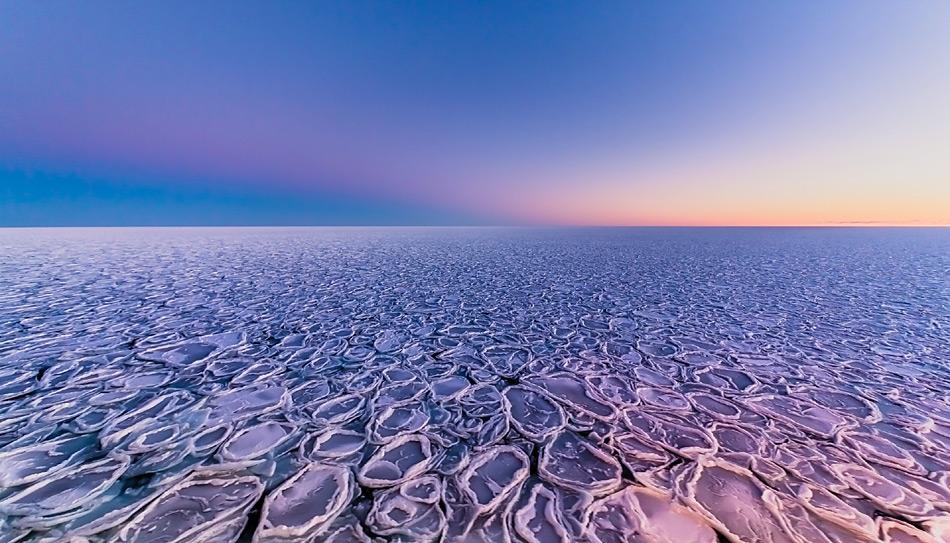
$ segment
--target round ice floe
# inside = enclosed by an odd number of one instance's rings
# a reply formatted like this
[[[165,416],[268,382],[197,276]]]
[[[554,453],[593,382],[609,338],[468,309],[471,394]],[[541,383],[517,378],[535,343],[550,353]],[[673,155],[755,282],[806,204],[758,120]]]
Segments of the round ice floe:
[[[289,401],[289,393],[285,387],[265,384],[261,384],[230,390],[211,399],[208,404],[212,409],[211,420],[217,420],[232,421],[240,418],[268,413],[281,408]]]
[[[150,372],[118,377],[111,382],[115,386],[133,390],[159,387],[167,383],[173,379],[173,374],[166,372]]]
[[[152,429],[138,435],[127,447],[128,452],[136,454],[149,452],[163,447],[175,442],[180,434],[180,427],[176,424],[169,424]]]
[[[188,457],[191,452],[186,443],[177,443],[166,449],[161,449],[142,456],[137,456],[136,460],[128,470],[124,476],[129,477],[143,475],[149,473],[160,473],[164,472],[165,475],[171,475],[172,469],[180,464]]]
[[[99,440],[102,448],[112,448],[129,439],[140,431],[146,430],[169,414],[173,413],[194,402],[194,395],[187,391],[181,390],[171,390],[158,395],[111,421],[99,434]]]
[[[512,378],[518,375],[531,360],[531,354],[529,350],[518,346],[502,345],[494,345],[486,348],[481,352],[482,356],[488,361],[495,373],[502,376]]]
[[[511,446],[497,446],[486,450],[471,460],[468,466],[460,476],[460,482],[462,490],[481,512],[490,512],[519,485],[528,476],[530,463],[527,456],[521,449]]]
[[[541,484],[536,484],[531,487],[526,504],[514,514],[513,522],[516,533],[528,543],[567,543],[570,539],[555,492]]]
[[[303,383],[295,388],[291,391],[291,398],[294,405],[304,408],[315,408],[318,404],[316,403],[327,397],[332,393],[327,380],[318,380]]]
[[[446,519],[443,511],[436,501],[420,501],[407,497],[401,488],[379,492],[374,498],[373,505],[367,518],[367,523],[373,532],[383,535],[392,536],[404,536],[411,541],[425,542],[437,540],[444,530],[446,525]]]
[[[407,333],[387,330],[380,333],[375,340],[373,346],[377,351],[387,353],[395,352],[399,349],[408,341],[409,337]]]
[[[563,428],[565,421],[565,416],[561,407],[542,393],[520,386],[514,386],[503,390],[503,405],[511,423],[521,434],[534,441],[541,442],[549,435]]]
[[[757,437],[748,431],[739,426],[732,424],[719,422],[713,424],[709,431],[717,442],[719,450],[733,452],[740,452],[752,454],[760,454],[763,444],[764,436]]]
[[[204,369],[206,373],[215,378],[227,378],[236,375],[254,363],[254,359],[249,357],[238,357],[232,358],[216,358],[208,362]]]
[[[650,359],[648,363],[638,365],[634,370],[634,374],[645,384],[664,388],[673,387],[681,380],[681,375],[683,368],[680,364],[668,359]]]
[[[73,402],[64,402],[57,405],[51,406],[35,414],[30,420],[30,425],[55,424],[62,423],[81,416],[91,409],[84,401],[80,400]]]
[[[242,476],[225,472],[197,472],[171,487],[125,524],[115,537],[115,542],[142,543],[184,543],[207,540],[209,534],[218,533],[222,525],[232,522],[240,522],[263,492],[264,486],[256,476]]]
[[[467,465],[470,460],[470,456],[469,452],[470,448],[465,442],[459,442],[444,449],[440,454],[437,463],[433,466],[436,471],[443,475],[452,475],[458,472]]]
[[[211,343],[205,343],[198,341],[193,341],[189,342],[184,342],[173,346],[163,347],[140,353],[138,357],[148,360],[162,362],[175,367],[186,367],[200,362],[216,351],[218,347]]]
[[[416,402],[408,404],[386,407],[376,416],[372,423],[370,436],[375,443],[385,443],[399,436],[419,431],[429,422],[429,414],[425,406]]]
[[[399,492],[408,499],[422,503],[433,504],[439,501],[442,493],[442,488],[441,481],[438,477],[429,475],[417,478],[406,482],[400,487]]]
[[[690,400],[697,410],[719,420],[728,420],[726,421],[738,420],[742,414],[741,408],[735,404],[721,397],[703,393],[696,393],[688,395]]]
[[[483,422],[474,437],[473,444],[475,447],[484,448],[495,444],[501,441],[509,432],[509,426],[508,419],[504,414],[500,413]]]
[[[716,533],[702,518],[675,502],[672,496],[644,488],[628,487],[594,503],[588,510],[589,518],[585,533],[594,543],[608,543],[633,541],[683,543],[715,543],[718,539]]]
[[[303,457],[315,460],[322,458],[342,458],[356,453],[362,450],[366,444],[366,433],[336,428],[330,428],[323,432],[309,437],[300,444]]]
[[[919,474],[926,474],[926,470],[922,468],[910,453],[896,443],[882,436],[868,431],[846,430],[839,433],[838,442],[855,450],[866,460]]]
[[[491,416],[499,412],[502,400],[500,392],[494,385],[484,384],[471,387],[460,397],[459,401],[464,407],[466,413],[473,417]]]
[[[714,438],[705,430],[698,427],[692,422],[684,418],[668,414],[663,417],[650,415],[640,408],[632,408],[624,411],[624,417],[629,428],[640,436],[644,440],[650,443],[655,443],[676,454],[690,458],[695,458],[700,455],[712,453],[716,450],[717,444]]]
[[[554,374],[530,380],[530,383],[540,387],[548,394],[562,403],[568,408],[577,410],[592,417],[607,421],[612,420],[616,415],[616,411],[613,406],[597,398],[595,393],[588,387],[586,382],[577,379],[567,374]]]
[[[673,457],[662,448],[648,442],[633,434],[622,434],[614,436],[612,443],[623,457],[655,463],[665,463],[671,461]]]
[[[663,410],[682,411],[690,411],[692,408],[686,397],[679,393],[673,390],[656,387],[641,387],[637,389],[637,394],[644,403]]]
[[[363,409],[366,403],[365,396],[361,394],[347,394],[330,399],[323,403],[313,411],[313,415],[314,420],[330,424],[343,424],[352,420],[363,414]]]
[[[78,466],[73,469],[58,476],[45,477],[32,485],[0,500],[0,512],[15,515],[51,515],[81,507],[107,491],[129,466],[130,458],[123,454]]]
[[[850,505],[835,494],[825,489],[806,484],[799,484],[791,486],[795,491],[795,497],[815,516],[829,521],[869,538],[873,538],[877,530],[873,519]]]
[[[382,381],[382,377],[378,370],[367,370],[352,377],[346,384],[346,391],[350,393],[369,394],[379,386]]]
[[[416,380],[412,381],[392,384],[380,388],[377,392],[373,399],[373,405],[379,408],[392,405],[398,405],[410,402],[419,399],[428,389],[428,384]]]
[[[465,392],[471,384],[469,380],[462,376],[450,376],[432,382],[430,386],[433,399],[442,401],[456,398]]]
[[[359,520],[354,518],[345,522],[334,522],[320,537],[320,543],[376,543],[365,532]]]
[[[853,420],[826,408],[801,399],[785,396],[763,395],[744,400],[745,404],[767,416],[789,423],[806,432],[825,439],[833,439],[837,432],[855,424]]]
[[[413,372],[401,367],[388,367],[381,372],[383,378],[390,383],[404,383],[413,381],[417,375]]]
[[[879,464],[873,464],[875,470],[891,481],[916,493],[931,502],[935,509],[950,512],[950,471],[935,472],[926,477],[909,473],[906,471]],[[950,523],[950,516],[946,519]]]
[[[768,489],[749,471],[727,463],[704,458],[687,466],[681,473],[677,483],[678,496],[693,510],[699,513],[711,524],[727,535],[731,540],[770,543],[796,543],[783,527],[783,520],[778,512],[769,507],[763,497]]]
[[[595,390],[602,396],[616,406],[622,407],[635,405],[638,401],[638,397],[632,389],[633,379],[626,376],[607,374],[585,376],[585,380],[590,387]]]
[[[361,484],[373,488],[379,488],[397,485],[425,471],[428,467],[432,456],[430,440],[425,435],[405,435],[397,438],[380,448],[363,466],[358,475],[358,479]]]
[[[720,366],[703,369],[697,372],[697,375],[702,382],[718,388],[732,389],[744,392],[749,392],[755,389],[758,384],[757,380],[749,374],[745,372]]]
[[[539,471],[542,477],[551,482],[564,487],[596,495],[606,493],[619,487],[621,480],[621,466],[615,458],[594,444],[573,432],[565,430],[558,434],[544,447],[539,463]]]
[[[119,410],[101,407],[94,407],[65,424],[64,428],[75,433],[90,433],[99,431],[106,426],[109,422],[120,414]]]
[[[235,461],[248,460],[260,457],[270,452],[289,438],[293,431],[292,427],[274,422],[267,422],[244,428],[237,432],[224,443],[219,453],[222,459],[226,461]]]
[[[811,543],[838,543],[844,541],[851,543],[870,543],[877,539],[873,535],[869,537],[863,534],[853,531],[814,515],[796,499],[787,495],[770,490],[765,490],[762,496],[766,506],[779,515],[784,529],[795,541]]]
[[[856,464],[834,464],[831,469],[837,474],[854,490],[868,498],[883,510],[910,518],[918,518],[929,513],[933,510],[933,505],[926,499],[914,492],[898,485],[883,477],[876,472]]]
[[[112,405],[142,394],[137,390],[125,390],[119,389],[117,390],[112,390],[99,392],[91,396],[86,400],[89,405],[98,406]]]
[[[219,424],[204,429],[193,436],[190,440],[190,444],[193,454],[200,455],[211,452],[219,446],[232,432],[232,427],[228,424]]]
[[[253,538],[254,543],[278,540],[301,540],[316,536],[335,518],[350,501],[355,491],[352,472],[347,467],[318,463],[311,463],[291,477],[270,493],[265,500],[261,515],[261,519]]]
[[[882,417],[880,410],[876,405],[867,399],[857,394],[844,391],[831,389],[827,388],[818,388],[808,389],[809,397],[819,404],[835,411],[848,414],[865,422],[872,423],[880,421]]]
[[[0,368],[0,397],[0,401],[22,396],[36,389],[38,385],[35,372],[13,368]]]
[[[344,351],[343,355],[344,359],[350,362],[359,362],[366,361],[372,357],[376,352],[376,350],[369,346],[363,345],[352,345]]]
[[[263,381],[282,372],[284,368],[282,364],[270,360],[266,360],[257,361],[252,363],[231,379],[230,385],[233,387],[249,385]]]
[[[7,450],[0,452],[0,487],[13,487],[44,479],[79,462],[95,448],[96,440],[95,435],[80,435],[78,436],[68,436]]]
[[[932,535],[903,522],[892,519],[887,519],[879,516],[878,520],[880,535],[884,543],[943,543],[944,539],[939,540]]]

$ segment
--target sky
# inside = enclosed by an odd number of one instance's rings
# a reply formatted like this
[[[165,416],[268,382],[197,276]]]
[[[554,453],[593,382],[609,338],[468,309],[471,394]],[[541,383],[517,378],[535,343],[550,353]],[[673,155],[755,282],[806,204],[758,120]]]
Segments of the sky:
[[[608,225],[949,225],[950,219],[950,2],[936,1],[717,2],[472,2],[106,1],[0,2],[0,225],[531,224]]]

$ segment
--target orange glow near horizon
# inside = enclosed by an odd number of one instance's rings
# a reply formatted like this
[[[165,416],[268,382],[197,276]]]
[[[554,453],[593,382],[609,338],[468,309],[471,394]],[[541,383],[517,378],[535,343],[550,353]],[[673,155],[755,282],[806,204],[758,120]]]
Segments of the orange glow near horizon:
[[[561,195],[540,201],[534,196],[536,214],[530,218],[538,223],[589,226],[890,226],[950,226],[950,199],[945,192],[939,197],[924,200],[910,195],[865,193],[849,195],[832,193],[792,195],[777,193],[773,196],[760,192],[743,194],[742,190],[717,192],[713,186],[705,190],[694,190],[687,194],[671,190],[637,190],[599,193],[595,195]]]
[[[575,170],[551,176],[550,188],[544,191],[542,182],[530,183],[532,190],[517,193],[515,188],[507,188],[507,207],[522,214],[528,209],[533,221],[551,224],[594,225],[665,226],[950,226],[950,115],[950,101],[944,107],[927,109],[915,118],[904,110],[900,119],[869,115],[847,124],[839,120],[831,130],[814,129],[815,137],[797,133],[757,139],[747,134],[727,143],[710,143],[707,148],[678,150],[656,157],[649,163],[622,157],[577,165]]]

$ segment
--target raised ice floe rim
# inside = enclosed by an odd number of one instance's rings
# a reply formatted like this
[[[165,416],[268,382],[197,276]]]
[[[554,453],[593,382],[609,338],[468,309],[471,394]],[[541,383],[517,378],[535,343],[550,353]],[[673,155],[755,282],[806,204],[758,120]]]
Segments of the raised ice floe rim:
[[[569,430],[563,430],[558,433],[549,437],[548,441],[542,448],[538,463],[538,471],[542,478],[566,489],[585,492],[593,496],[599,496],[612,492],[622,485],[622,466],[618,460],[583,437]],[[614,472],[614,476],[607,480],[600,480],[590,484],[586,484],[563,478],[548,467],[555,461],[552,457],[551,448],[556,441],[563,436],[572,439],[600,460],[609,466],[610,471]]]
[[[515,488],[529,476],[531,463],[529,458],[520,448],[510,445],[498,445],[484,450],[477,456],[471,459],[465,469],[459,477],[459,483],[462,491],[479,510],[483,514],[493,511],[500,503],[512,493]],[[470,481],[478,469],[500,454],[512,453],[522,465],[512,475],[512,480],[507,484],[486,504],[480,504],[477,495],[470,485]]]
[[[389,404],[380,412],[373,417],[369,424],[369,442],[375,444],[385,444],[401,435],[417,433],[423,430],[430,421],[430,416],[424,405],[413,406],[414,401],[409,403]],[[383,426],[383,423],[399,409],[409,409],[412,413],[414,418],[417,413],[424,418],[418,427],[405,429],[395,429],[388,426]],[[394,431],[393,435],[380,435],[381,428],[386,428]]]
[[[301,458],[305,458],[312,461],[329,461],[329,459],[336,459],[343,458],[357,453],[364,449],[367,443],[368,443],[366,433],[334,426],[330,426],[318,432],[309,434],[301,440],[298,446],[298,453]],[[318,445],[324,443],[333,437],[343,435],[357,437],[361,439],[362,443],[359,447],[352,450],[346,450],[342,452],[332,452],[318,450]]]
[[[638,527],[644,530],[643,536],[658,536],[652,528],[653,523],[640,504],[640,494],[647,494],[654,498],[662,499],[678,516],[686,515],[693,517],[700,530],[708,530],[705,543],[715,543],[718,539],[717,534],[704,518],[677,501],[676,497],[671,491],[663,491],[652,488],[632,485],[620,489],[595,501],[585,509],[582,522],[585,536],[590,538],[593,543],[604,543],[593,531],[593,520],[598,511],[607,504],[620,500],[626,513],[632,516]],[[668,541],[665,537],[663,541]]]
[[[534,377],[534,381],[553,378],[562,379],[567,379],[581,385],[586,395],[592,400],[604,406],[610,411],[610,415],[603,415],[592,411],[583,406],[558,397],[544,386],[530,382],[522,382],[521,385],[539,392],[545,395],[556,403],[558,403],[580,412],[588,416],[601,421],[610,423],[614,421],[619,417],[620,413],[616,406],[606,398],[603,398],[590,387],[586,380],[578,379],[572,373],[564,372],[556,372],[539,375]]]
[[[558,536],[558,543],[567,543],[569,539],[569,534],[561,516],[561,512],[557,505],[559,501],[557,494],[539,482],[531,486],[526,504],[510,518],[516,533],[523,539],[529,543],[549,543],[537,539],[534,533],[527,525],[531,518],[536,518],[536,503],[539,494],[544,494],[549,501],[543,512],[545,519],[549,525],[553,526]]]
[[[96,489],[86,494],[88,499],[92,499],[107,491],[110,486],[117,481],[128,467],[131,461],[129,455],[119,454],[114,454],[82,466],[81,470],[75,473],[61,475],[57,477],[49,477],[7,496],[0,501],[0,512],[11,515],[24,516],[39,513],[46,515],[51,515],[68,511],[81,505],[71,504],[53,508],[44,508],[37,505],[15,505],[19,500],[49,485],[59,481],[64,477],[77,475],[81,473],[105,471],[105,467],[114,464],[111,476],[101,482]]]
[[[115,541],[128,541],[129,532],[148,517],[149,513],[155,509],[162,503],[162,499],[173,494],[186,487],[198,485],[208,485],[225,487],[229,485],[236,485],[248,483],[253,486],[253,490],[239,507],[233,507],[227,516],[236,515],[246,515],[248,511],[259,498],[264,491],[264,485],[257,476],[240,476],[229,478],[214,478],[213,475],[227,473],[224,469],[220,471],[198,471],[190,474],[160,494],[140,511],[126,522],[125,526],[118,531],[115,537]],[[206,530],[213,521],[209,521],[193,527],[179,534],[171,543],[184,543],[190,541],[191,537]]]
[[[242,429],[232,433],[223,441],[218,450],[217,455],[225,462],[238,462],[258,459],[268,455],[271,451],[278,449],[292,439],[299,433],[299,429],[291,424],[267,420],[260,421],[260,423],[243,427]],[[270,444],[269,447],[256,450],[244,455],[234,455],[227,451],[228,446],[252,431],[263,426],[275,426],[280,428],[285,433],[278,440]]]
[[[321,525],[328,524],[339,515],[342,510],[352,499],[355,493],[352,471],[348,467],[318,462],[311,462],[276,488],[268,493],[262,508],[261,519],[252,539],[253,543],[257,543],[263,539],[270,538],[295,538],[316,536],[321,532]],[[274,506],[274,502],[279,499],[283,492],[292,488],[295,483],[315,471],[325,471],[337,483],[337,492],[333,495],[333,499],[327,504],[326,511],[323,515],[313,517],[307,522],[298,526],[276,525],[269,522],[270,511]]]
[[[423,434],[409,434],[400,436],[379,448],[361,467],[357,475],[357,479],[360,484],[372,488],[384,488],[398,485],[428,470],[432,461],[432,450],[429,438]],[[387,453],[409,442],[419,442],[424,459],[420,462],[411,466],[396,479],[377,479],[367,476],[366,472],[377,462],[382,462]]]
[[[520,385],[515,385],[506,388],[501,392],[502,404],[509,421],[517,431],[529,439],[537,443],[541,443],[549,436],[561,431],[566,425],[567,417],[563,409],[560,404],[549,396],[532,387]],[[512,415],[512,405],[508,395],[509,391],[518,389],[539,395],[553,405],[558,417],[561,421],[559,425],[543,433],[539,433],[528,430],[523,424]]]

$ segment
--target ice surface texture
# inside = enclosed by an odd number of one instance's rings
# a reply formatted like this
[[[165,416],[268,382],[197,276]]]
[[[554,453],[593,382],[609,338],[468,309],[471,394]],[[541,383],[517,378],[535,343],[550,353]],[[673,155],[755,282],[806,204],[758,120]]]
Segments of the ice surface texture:
[[[0,541],[112,543],[354,541],[715,543],[719,541],[775,543],[950,542],[950,230],[801,230],[197,229],[0,231]]]

